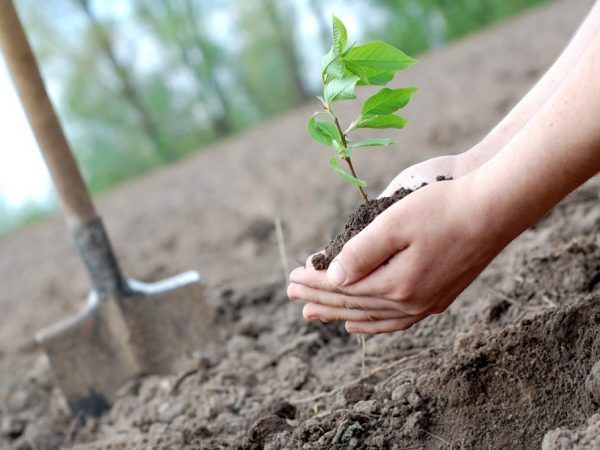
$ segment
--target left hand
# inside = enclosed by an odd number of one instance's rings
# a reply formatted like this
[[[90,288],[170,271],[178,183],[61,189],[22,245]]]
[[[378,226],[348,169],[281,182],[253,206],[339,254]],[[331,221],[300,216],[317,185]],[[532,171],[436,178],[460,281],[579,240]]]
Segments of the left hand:
[[[297,268],[291,274],[288,295],[291,299],[306,301],[303,314],[307,320],[346,321],[347,332],[380,333],[404,330],[431,314],[442,313],[478,275],[511,239],[503,229],[495,230],[494,205],[479,193],[485,192],[484,181],[470,174],[458,179],[434,183],[418,190],[390,207],[347,243],[327,271],[315,271],[309,260],[306,267]]]

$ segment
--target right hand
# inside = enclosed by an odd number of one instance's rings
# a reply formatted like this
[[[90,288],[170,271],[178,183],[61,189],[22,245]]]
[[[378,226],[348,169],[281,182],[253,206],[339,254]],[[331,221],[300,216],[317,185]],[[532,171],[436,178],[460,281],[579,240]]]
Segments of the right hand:
[[[437,157],[416,164],[404,170],[395,177],[379,197],[390,196],[401,187],[413,189],[419,187],[424,183],[430,184],[436,181],[436,177],[443,176],[454,179],[459,178],[467,174],[471,171],[468,161],[468,153],[464,153],[456,155],[449,155]]]

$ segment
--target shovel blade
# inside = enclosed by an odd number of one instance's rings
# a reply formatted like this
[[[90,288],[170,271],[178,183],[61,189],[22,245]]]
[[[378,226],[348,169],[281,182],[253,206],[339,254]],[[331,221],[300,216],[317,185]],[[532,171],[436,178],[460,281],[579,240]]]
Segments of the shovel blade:
[[[216,333],[212,311],[204,298],[202,286],[197,272],[187,272],[158,283],[146,283],[130,280],[128,285],[134,293],[129,295],[112,294],[100,297],[94,292],[90,293],[86,306],[77,315],[40,331],[35,338],[48,356],[58,383],[73,414],[97,416],[108,410],[115,400],[119,389],[129,380],[140,375],[172,372],[196,350],[215,339]]]

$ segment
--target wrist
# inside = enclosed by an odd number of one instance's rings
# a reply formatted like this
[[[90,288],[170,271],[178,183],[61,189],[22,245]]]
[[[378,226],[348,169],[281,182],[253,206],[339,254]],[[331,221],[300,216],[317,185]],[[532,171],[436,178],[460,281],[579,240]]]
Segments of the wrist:
[[[488,135],[486,137],[461,155],[464,161],[463,163],[468,169],[468,173],[472,172],[482,166],[496,155],[501,150],[502,146],[496,143]]]
[[[519,202],[519,195],[507,188],[511,183],[496,168],[486,165],[470,173],[464,180],[468,183],[467,192],[472,193],[472,201],[474,221],[484,232],[490,240],[497,242],[502,248],[507,245],[529,227],[538,221],[531,216],[527,210],[523,210]]]

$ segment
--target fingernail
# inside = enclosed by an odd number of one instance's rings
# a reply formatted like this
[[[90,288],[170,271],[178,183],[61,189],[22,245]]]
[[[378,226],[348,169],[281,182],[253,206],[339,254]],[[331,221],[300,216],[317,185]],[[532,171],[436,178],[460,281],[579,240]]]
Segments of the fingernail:
[[[328,280],[332,285],[337,286],[342,286],[346,280],[347,277],[338,261],[334,260],[330,265],[327,271],[327,276]]]

